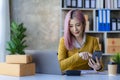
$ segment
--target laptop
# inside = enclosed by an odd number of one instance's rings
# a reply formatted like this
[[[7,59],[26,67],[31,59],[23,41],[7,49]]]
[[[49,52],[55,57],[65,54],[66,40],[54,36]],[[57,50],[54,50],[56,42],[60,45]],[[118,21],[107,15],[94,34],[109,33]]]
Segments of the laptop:
[[[62,73],[60,69],[60,67],[57,56],[57,51],[38,51],[34,50],[36,51],[30,50],[25,52],[27,53],[26,54],[32,55],[33,61],[34,63],[35,61],[36,67],[36,73],[48,74],[52,74],[61,75]]]

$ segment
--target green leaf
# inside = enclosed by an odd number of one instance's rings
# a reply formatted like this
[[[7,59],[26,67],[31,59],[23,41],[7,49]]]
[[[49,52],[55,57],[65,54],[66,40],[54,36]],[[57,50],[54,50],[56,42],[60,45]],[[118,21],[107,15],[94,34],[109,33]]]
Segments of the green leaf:
[[[14,20],[11,24],[11,28],[10,26],[11,30],[11,40],[6,44],[8,44],[6,50],[10,51],[11,54],[25,54],[24,49],[28,46],[26,45],[25,44],[26,40],[23,39],[27,36],[26,35],[25,33],[27,29],[25,28],[23,23],[17,24]]]
[[[120,64],[120,53],[119,52],[115,54],[112,58],[112,60],[118,64]]]

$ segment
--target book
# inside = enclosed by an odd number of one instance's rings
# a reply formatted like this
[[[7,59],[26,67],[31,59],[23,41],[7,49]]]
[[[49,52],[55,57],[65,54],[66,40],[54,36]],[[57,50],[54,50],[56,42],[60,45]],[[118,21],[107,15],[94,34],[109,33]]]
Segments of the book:
[[[119,30],[120,32],[120,18],[118,18],[117,21],[117,30]]]
[[[77,0],[72,0],[72,8],[76,8],[77,6]]]
[[[66,0],[66,7],[68,8],[72,7],[72,0]]]
[[[96,0],[91,0],[91,4],[90,7],[92,8],[96,8]]]
[[[108,8],[106,11],[106,31],[110,31],[110,10]]]
[[[83,8],[83,0],[77,0],[77,7],[79,8]]]
[[[90,8],[90,0],[85,0],[85,6],[83,7],[87,8]]]
[[[117,8],[120,8],[120,0],[117,0]]]
[[[117,29],[117,25],[116,18],[112,18],[111,21],[111,29],[112,31],[116,31]]]

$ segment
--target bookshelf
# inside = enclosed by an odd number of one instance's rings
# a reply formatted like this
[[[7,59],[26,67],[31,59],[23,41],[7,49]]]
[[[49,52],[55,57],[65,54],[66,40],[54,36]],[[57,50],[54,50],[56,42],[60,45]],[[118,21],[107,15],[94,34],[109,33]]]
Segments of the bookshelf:
[[[84,15],[87,15],[88,16],[88,20],[89,24],[85,27],[89,28],[86,30],[86,34],[97,37],[99,41],[99,42],[101,45],[101,49],[105,56],[106,55],[112,55],[117,52],[120,52],[120,50],[114,50],[113,48],[119,48],[120,49],[120,44],[116,46],[117,45],[112,45],[112,48],[110,46],[109,48],[109,43],[107,43],[111,41],[107,41],[112,38],[114,42],[115,41],[117,41],[114,39],[120,39],[120,23],[119,25],[120,21],[120,6],[119,8],[120,4],[119,5],[120,1],[120,0],[61,0],[61,13],[60,30],[60,37],[62,37],[64,32],[64,22],[65,16],[68,11],[72,9],[77,9],[82,11]],[[100,30],[101,25],[99,21],[100,21],[100,16],[101,17],[99,13],[100,13],[101,10],[102,12],[102,17],[105,13],[105,21],[104,19],[103,21],[104,17],[101,18],[102,20],[102,24],[104,28],[107,26],[108,26],[108,28],[104,30]],[[108,48],[112,49],[111,50],[113,49],[113,51],[109,51]],[[109,11],[109,14],[106,12]],[[86,4],[90,3],[89,4],[89,5]],[[116,24],[116,29],[115,27]]]

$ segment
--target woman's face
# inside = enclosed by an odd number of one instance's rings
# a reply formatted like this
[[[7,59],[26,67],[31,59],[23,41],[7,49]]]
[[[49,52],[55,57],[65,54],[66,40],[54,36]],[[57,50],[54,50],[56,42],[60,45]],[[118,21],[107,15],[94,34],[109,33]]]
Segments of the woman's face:
[[[83,31],[83,24],[76,18],[74,18],[70,20],[70,32],[76,37],[82,37]]]

